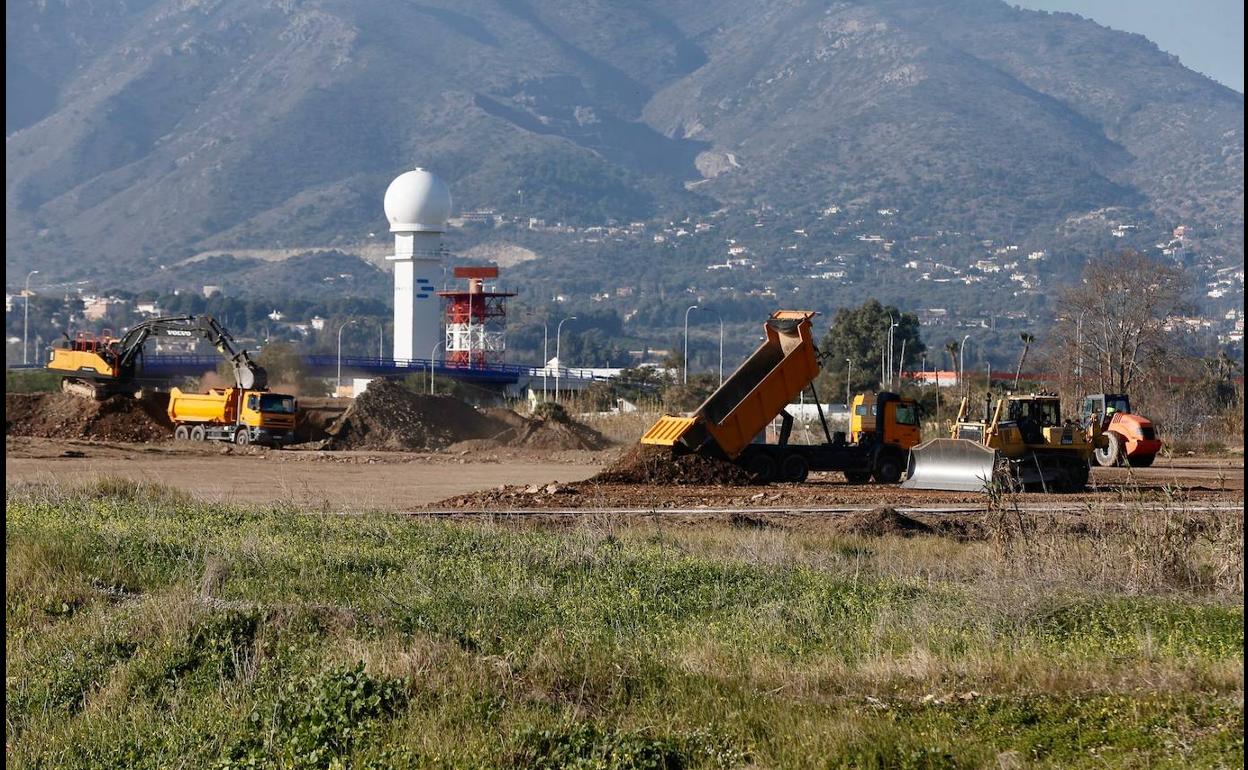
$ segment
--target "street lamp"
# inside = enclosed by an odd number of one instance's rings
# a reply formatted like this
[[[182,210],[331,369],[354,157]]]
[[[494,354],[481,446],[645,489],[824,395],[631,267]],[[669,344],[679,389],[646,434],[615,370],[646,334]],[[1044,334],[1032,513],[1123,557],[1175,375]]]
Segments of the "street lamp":
[[[442,340],[435,344],[431,351],[429,362],[430,377],[429,378],[429,393],[431,396],[434,392],[436,365],[436,353],[437,349],[445,344],[445,340]]]
[[[562,319],[557,325],[556,344],[556,359],[558,362],[558,367],[556,370],[556,379],[555,398],[558,402],[559,396],[561,371],[563,367],[563,363],[561,359],[560,349],[561,335],[561,329],[564,322],[571,320],[577,320],[577,317],[573,316]]]
[[[893,317],[890,313],[890,324],[888,336],[888,374],[889,386],[891,389],[893,382],[893,375],[895,359],[894,354],[894,339],[895,337],[894,330],[899,327],[899,322],[893,321]]]
[[[687,384],[688,364],[688,326],[689,314],[692,310],[699,309],[697,304],[688,307],[685,312],[684,321],[684,363],[682,377],[682,384]]]
[[[852,358],[845,358],[846,362],[848,366],[846,382],[846,410],[849,411],[851,389],[852,369]]]
[[[710,312],[716,315],[719,323],[719,384],[723,385],[723,336],[724,328],[722,315],[717,311],[707,308],[701,308],[706,312]]]
[[[341,393],[341,362],[342,332],[347,326],[354,322],[355,319],[350,319],[342,323],[338,331],[337,340],[337,385],[336,396]]]
[[[29,298],[30,294],[29,285],[30,277],[40,271],[32,269],[27,275],[23,292],[24,306],[23,345],[23,363],[25,366],[28,362],[27,342],[28,334],[28,320]]]
[[[543,321],[543,403],[547,398],[547,383],[549,362],[548,349],[548,321]]]
[[[900,387],[902,383],[902,376],[904,367],[904,363],[906,351],[907,340],[903,338],[900,355],[897,365],[897,379],[898,387]]]
[[[959,380],[959,388],[965,398],[968,392],[965,385],[964,378],[964,357],[966,342],[970,335],[966,334],[962,339],[959,349],[959,370],[958,374]]]

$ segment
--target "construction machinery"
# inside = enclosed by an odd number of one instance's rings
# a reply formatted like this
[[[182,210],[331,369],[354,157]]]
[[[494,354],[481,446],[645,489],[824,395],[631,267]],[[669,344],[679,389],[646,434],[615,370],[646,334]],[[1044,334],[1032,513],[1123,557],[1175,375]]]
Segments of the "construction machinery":
[[[687,415],[665,415],[644,434],[642,444],[668,446],[678,453],[693,453],[728,460],[742,466],[756,481],[803,481],[811,471],[842,471],[855,484],[872,479],[882,483],[897,483],[902,475],[908,450],[920,441],[917,403],[894,393],[861,394],[854,399],[850,436],[830,431],[812,383],[820,371],[820,356],[812,339],[812,311],[777,311],[766,321],[764,342],[695,410]],[[794,420],[785,408],[807,388],[813,394],[826,442],[810,445],[789,443]],[[777,443],[770,444],[755,440],[777,416],[782,420]]]
[[[1151,420],[1132,411],[1129,397],[1125,394],[1101,394],[1086,395],[1083,405],[1082,421],[1089,436],[1099,432],[1101,438],[1094,452],[1095,461],[1102,466],[1128,465],[1132,467],[1148,467],[1152,465],[1162,446]]]
[[[175,387],[171,389],[167,411],[169,418],[175,424],[174,439],[195,441],[212,440],[232,442],[241,446],[253,443],[278,447],[294,442],[297,407],[296,398],[290,395],[240,388],[212,388],[206,394],[186,393]]]
[[[118,339],[107,332],[99,336],[81,333],[51,349],[47,370],[62,373],[62,390],[96,399],[122,394],[140,397],[144,384],[153,384],[143,379],[141,361],[144,345],[151,336],[207,340],[230,363],[235,381],[234,388],[212,388],[205,394],[186,393],[175,387],[171,389],[167,412],[173,424],[176,439],[229,441],[242,445],[253,443],[278,446],[293,442],[297,408],[294,396],[267,391],[267,371],[251,359],[246,350],[238,346],[227,330],[211,316],[202,315],[163,317],[147,320],[136,325]]]
[[[62,374],[61,390],[100,400],[116,394],[139,396],[145,383],[141,377],[141,360],[145,343],[153,336],[188,339],[200,338],[209,342],[230,362],[237,387],[249,390],[264,390],[267,386],[267,374],[264,368],[255,363],[244,349],[237,347],[232,337],[216,320],[206,315],[151,318],[134,326],[118,339],[106,330],[100,337],[81,331],[72,339],[68,336],[51,350],[46,369]]]
[[[1020,488],[1029,491],[1072,492],[1085,490],[1089,476],[1090,461],[1099,437],[1087,434],[1081,425],[1062,418],[1060,399],[1052,394],[1012,394],[995,400],[990,393],[985,399],[982,420],[974,420],[969,416],[970,399],[963,399],[950,437],[934,439],[912,449],[905,488],[969,491]]]

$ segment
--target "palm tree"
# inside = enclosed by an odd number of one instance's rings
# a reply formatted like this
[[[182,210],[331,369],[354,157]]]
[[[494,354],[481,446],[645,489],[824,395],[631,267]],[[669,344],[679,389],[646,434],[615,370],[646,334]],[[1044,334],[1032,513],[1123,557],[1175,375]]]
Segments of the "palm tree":
[[[952,370],[957,372],[957,355],[960,349],[960,344],[956,341],[950,341],[945,346],[945,351],[949,354]]]
[[[1021,332],[1020,339],[1023,343],[1023,348],[1018,365],[1014,382],[1015,389],[1017,389],[1022,369],[1024,363],[1030,346],[1035,340],[1035,336],[1027,332]]]

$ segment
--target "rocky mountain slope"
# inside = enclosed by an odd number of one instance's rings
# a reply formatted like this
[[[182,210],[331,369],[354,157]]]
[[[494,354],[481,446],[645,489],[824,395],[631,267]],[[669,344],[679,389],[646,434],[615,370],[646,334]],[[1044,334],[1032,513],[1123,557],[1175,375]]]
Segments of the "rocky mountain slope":
[[[888,206],[916,227],[958,229],[993,238],[1045,231],[1092,211],[1116,206],[1137,219],[1198,227],[1243,259],[1243,96],[1190,71],[1142,37],[1115,32],[1078,17],[1018,10],[996,0],[843,2],[787,0],[639,0],[425,0],[280,0],[130,0],[124,3],[16,1],[6,4],[6,267],[14,273],[38,266],[48,277],[126,279],[207,250],[351,246],[384,226],[379,197],[395,172],[420,163],[448,179],[460,210],[490,207],[582,223],[678,216],[725,207],[813,207],[832,202]]]

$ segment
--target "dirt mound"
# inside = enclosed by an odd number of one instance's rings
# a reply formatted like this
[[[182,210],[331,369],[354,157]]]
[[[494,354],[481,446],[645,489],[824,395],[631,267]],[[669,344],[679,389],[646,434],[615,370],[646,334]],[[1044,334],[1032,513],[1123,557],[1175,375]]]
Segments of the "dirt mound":
[[[910,537],[922,534],[934,534],[934,529],[923,522],[900,513],[895,508],[881,507],[869,511],[852,513],[835,520],[835,528],[842,533],[870,537],[893,536]]]
[[[418,394],[399,384],[384,380],[371,383],[365,392],[356,398],[342,415],[328,428],[324,448],[338,450],[437,450],[459,441],[489,438],[505,430],[507,425],[479,411],[469,404],[455,397]]]
[[[497,445],[538,450],[600,450],[611,444],[601,433],[575,420],[561,410],[546,411],[545,415],[527,419],[511,411],[521,421],[492,439]]]
[[[84,439],[131,442],[152,442],[168,440],[172,437],[172,425],[166,413],[168,394],[149,394],[140,400],[120,395],[99,402],[64,393],[38,393],[34,394],[6,394],[6,435],[31,436],[49,438]]]
[[[350,404],[349,400],[339,398],[299,397],[298,402],[298,412],[295,431],[297,443],[321,441],[329,437],[328,428],[340,418]]]
[[[747,485],[753,483],[749,474],[737,465],[727,461],[690,454],[677,456],[667,447],[638,444],[590,480],[598,483],[621,484],[723,485]]]

